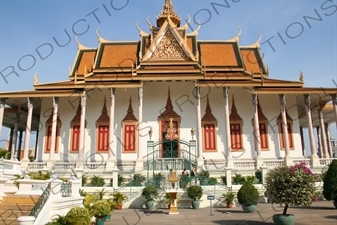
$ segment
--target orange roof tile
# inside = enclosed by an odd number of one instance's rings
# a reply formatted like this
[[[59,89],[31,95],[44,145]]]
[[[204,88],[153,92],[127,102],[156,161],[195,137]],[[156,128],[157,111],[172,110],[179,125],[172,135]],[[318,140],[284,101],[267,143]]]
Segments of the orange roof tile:
[[[92,72],[93,64],[95,59],[96,51],[84,51],[81,57],[78,68],[77,69],[77,74],[79,75],[83,75]]]
[[[219,43],[200,43],[200,54],[202,58],[202,65],[211,66],[238,66],[238,63],[236,57],[234,46],[233,44]]]
[[[255,73],[262,73],[261,69],[260,60],[256,53],[253,49],[241,49],[241,53],[243,58],[245,67],[247,71]]]
[[[120,43],[118,44],[112,44],[108,45],[108,44],[104,45],[100,63],[99,67],[127,67],[131,68],[133,63],[135,63],[136,58],[137,54],[137,44],[132,44]]]

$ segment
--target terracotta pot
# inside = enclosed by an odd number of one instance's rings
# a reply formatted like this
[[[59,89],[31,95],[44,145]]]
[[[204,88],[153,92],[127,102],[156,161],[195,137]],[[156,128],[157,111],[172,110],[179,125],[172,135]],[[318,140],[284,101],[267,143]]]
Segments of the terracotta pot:
[[[233,204],[232,203],[228,203],[227,206],[227,208],[232,208],[233,206]]]
[[[121,210],[122,208],[122,204],[117,204],[116,208],[117,210]]]

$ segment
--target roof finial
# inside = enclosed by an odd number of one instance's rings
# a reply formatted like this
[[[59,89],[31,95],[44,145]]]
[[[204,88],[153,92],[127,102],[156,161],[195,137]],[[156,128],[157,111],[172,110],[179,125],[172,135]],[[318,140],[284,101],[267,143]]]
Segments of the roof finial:
[[[34,76],[34,85],[37,85],[38,84],[38,80],[37,73],[35,73]]]
[[[299,78],[300,82],[304,83],[304,75],[302,71],[300,71],[300,77]]]
[[[157,16],[157,27],[161,27],[164,23],[166,20],[166,19],[170,18],[173,23],[178,27],[180,27],[180,19],[176,14],[173,8],[172,0],[165,0],[164,6],[162,11],[160,15]]]
[[[170,96],[170,85],[168,88],[168,96]]]

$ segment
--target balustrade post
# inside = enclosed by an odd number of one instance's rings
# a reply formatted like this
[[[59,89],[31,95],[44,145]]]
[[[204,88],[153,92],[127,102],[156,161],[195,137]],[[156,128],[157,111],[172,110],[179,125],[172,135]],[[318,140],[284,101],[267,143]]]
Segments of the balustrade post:
[[[261,167],[261,168],[262,182],[261,180],[262,184],[265,184],[265,177],[268,171],[268,167],[264,166]]]
[[[35,219],[35,217],[31,216],[22,216],[18,218],[17,217],[18,224],[21,225],[34,225]]]
[[[72,180],[68,181],[71,183],[71,188],[72,192],[71,196],[74,197],[81,197],[80,193],[79,193],[81,185],[81,181],[78,179],[74,179],[76,180]]]
[[[57,178],[51,178],[50,180],[46,180],[48,181],[46,182],[51,184],[51,189],[49,198],[54,199],[58,199],[62,198],[61,191],[61,185],[63,182],[64,181],[60,180],[56,177]]]
[[[3,158],[1,158],[0,161],[0,202],[2,201],[2,197],[5,196],[7,196],[3,191],[4,184],[7,180],[7,178],[3,178],[4,169],[3,164]]]
[[[118,174],[119,170],[116,168],[117,169],[113,169],[111,170],[112,174],[113,181],[112,186],[113,188],[117,188],[118,186]]]
[[[80,182],[80,187],[82,187],[83,186],[82,181],[82,177],[86,175],[83,174],[84,169],[82,168],[76,168],[75,171],[76,171],[76,175],[78,179]]]
[[[232,168],[228,167],[226,169],[226,186],[228,187],[232,187]]]

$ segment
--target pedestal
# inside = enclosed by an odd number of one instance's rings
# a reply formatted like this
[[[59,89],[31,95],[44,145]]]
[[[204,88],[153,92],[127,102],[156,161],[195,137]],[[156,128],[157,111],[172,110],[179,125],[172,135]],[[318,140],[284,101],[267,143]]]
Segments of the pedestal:
[[[170,195],[171,202],[170,203],[170,209],[169,214],[179,214],[177,206],[177,192],[168,192]]]

